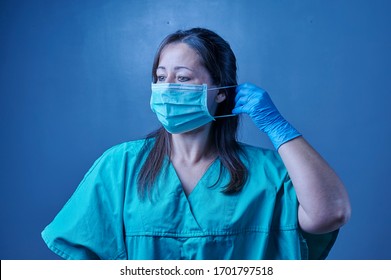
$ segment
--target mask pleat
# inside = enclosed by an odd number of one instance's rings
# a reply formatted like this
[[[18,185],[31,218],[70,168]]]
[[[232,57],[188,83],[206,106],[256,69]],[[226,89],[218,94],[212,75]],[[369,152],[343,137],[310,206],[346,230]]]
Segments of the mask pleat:
[[[209,113],[207,106],[207,85],[175,84],[165,84],[152,84],[151,109],[156,113],[159,120],[165,128],[168,131],[172,133],[181,133],[193,130],[214,120],[214,119]]]

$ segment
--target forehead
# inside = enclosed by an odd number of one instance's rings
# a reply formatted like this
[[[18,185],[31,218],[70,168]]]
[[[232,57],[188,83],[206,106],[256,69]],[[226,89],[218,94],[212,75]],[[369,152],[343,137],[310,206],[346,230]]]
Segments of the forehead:
[[[194,67],[202,65],[202,60],[198,53],[193,49],[184,43],[172,43],[165,46],[161,52],[159,59],[159,66],[167,67],[180,65],[185,66],[192,66]]]

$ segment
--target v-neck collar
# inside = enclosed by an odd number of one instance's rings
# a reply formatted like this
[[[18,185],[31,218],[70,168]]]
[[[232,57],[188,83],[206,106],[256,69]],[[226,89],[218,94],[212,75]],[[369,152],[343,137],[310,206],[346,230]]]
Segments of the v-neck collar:
[[[201,186],[206,184],[203,183],[214,174],[215,165],[217,165],[220,161],[218,157],[216,157],[209,165],[200,178],[190,193],[187,196],[185,191],[183,188],[182,183],[174,166],[172,162],[170,160],[168,163],[169,172],[173,174],[177,182],[175,186],[179,187],[182,194],[187,198],[185,199],[189,200],[196,195],[193,193],[196,193],[200,191],[198,189],[204,188]],[[213,180],[217,180],[217,178]]]
[[[196,223],[201,231],[222,230],[229,228],[231,223],[232,216],[234,213],[238,198],[238,195],[227,195],[222,192],[222,187],[228,183],[230,178],[226,170],[221,175],[219,168],[221,163],[219,158],[217,157],[208,167],[190,194],[187,197],[180,180],[171,161],[169,168],[170,177],[174,179],[175,192],[179,194],[179,200],[182,200],[189,212],[190,216],[186,216],[186,219],[189,219]]]
[[[144,200],[138,209],[145,232],[154,233],[165,233],[185,235],[209,234],[212,232],[220,232],[230,227],[237,202],[238,195],[227,195],[222,192],[222,187],[226,185],[229,181],[229,175],[226,170],[220,173],[220,159],[216,158],[210,165],[199,180],[191,193],[186,196],[179,178],[172,163],[166,161],[163,166],[163,171],[159,176],[157,188],[153,193],[151,200]]]

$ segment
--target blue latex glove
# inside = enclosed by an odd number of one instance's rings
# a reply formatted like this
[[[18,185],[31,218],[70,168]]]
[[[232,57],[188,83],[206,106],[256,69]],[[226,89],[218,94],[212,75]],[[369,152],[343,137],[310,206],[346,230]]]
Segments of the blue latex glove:
[[[301,135],[297,130],[284,119],[277,109],[266,91],[250,83],[245,83],[236,87],[235,107],[232,112],[234,114],[247,113],[259,129],[266,133],[272,142],[276,150],[283,144]]]

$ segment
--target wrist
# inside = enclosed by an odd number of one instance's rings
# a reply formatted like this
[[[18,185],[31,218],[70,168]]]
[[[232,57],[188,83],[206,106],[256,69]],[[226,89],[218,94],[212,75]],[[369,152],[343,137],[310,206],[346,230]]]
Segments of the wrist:
[[[265,133],[267,134],[276,150],[278,150],[281,145],[291,140],[300,136],[301,136],[301,133],[296,130],[292,125],[283,118],[281,116],[281,118],[278,122],[274,122],[274,125],[270,126],[267,132]]]

